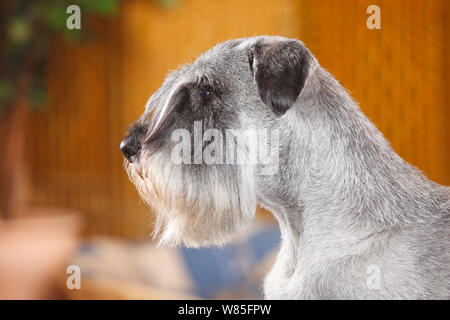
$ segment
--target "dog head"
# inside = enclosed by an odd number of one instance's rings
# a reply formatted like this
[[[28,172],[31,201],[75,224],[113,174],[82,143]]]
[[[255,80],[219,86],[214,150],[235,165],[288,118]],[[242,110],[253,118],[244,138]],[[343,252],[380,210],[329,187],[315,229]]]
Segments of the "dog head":
[[[120,147],[125,156],[125,167],[131,180],[136,186],[142,198],[156,212],[155,231],[162,243],[176,245],[182,242],[189,246],[220,245],[244,229],[253,219],[258,201],[257,196],[257,175],[271,175],[277,171],[279,147],[279,119],[286,116],[300,95],[308,77],[313,59],[309,51],[297,40],[265,36],[245,39],[232,40],[219,44],[199,57],[196,61],[173,72],[167,77],[163,84],[148,100],[143,116],[132,124]]]

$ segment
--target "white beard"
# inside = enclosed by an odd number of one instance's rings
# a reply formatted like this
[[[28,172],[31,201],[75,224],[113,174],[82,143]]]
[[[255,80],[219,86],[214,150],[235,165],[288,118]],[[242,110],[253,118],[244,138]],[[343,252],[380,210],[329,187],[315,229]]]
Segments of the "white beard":
[[[125,167],[130,179],[135,185],[145,203],[154,210],[156,216],[153,235],[159,238],[159,244],[174,246],[184,243],[187,247],[197,247],[211,245],[221,245],[229,241],[244,230],[251,222],[255,214],[257,204],[253,176],[252,167],[244,165],[173,165],[169,156],[164,152],[157,152],[150,155],[146,150],[142,150],[139,163],[126,163]]]

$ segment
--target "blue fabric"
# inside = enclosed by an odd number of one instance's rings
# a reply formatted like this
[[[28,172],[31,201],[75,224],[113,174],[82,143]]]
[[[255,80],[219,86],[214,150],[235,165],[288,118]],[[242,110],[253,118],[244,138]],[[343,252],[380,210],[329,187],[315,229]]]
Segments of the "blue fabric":
[[[220,290],[225,290],[244,285],[248,281],[245,277],[249,270],[244,269],[253,268],[256,264],[260,263],[265,256],[279,245],[280,241],[280,233],[278,228],[274,226],[262,230],[252,235],[246,242],[237,244],[230,244],[220,248],[213,247],[200,249],[184,248],[181,249],[185,263],[195,285],[196,294],[203,298],[211,298],[214,293]]]

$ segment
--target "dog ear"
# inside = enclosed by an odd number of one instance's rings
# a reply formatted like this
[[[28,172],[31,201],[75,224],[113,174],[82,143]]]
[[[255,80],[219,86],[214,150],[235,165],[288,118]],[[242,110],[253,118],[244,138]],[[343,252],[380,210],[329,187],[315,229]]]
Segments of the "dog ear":
[[[275,113],[281,115],[291,108],[300,94],[304,86],[309,73],[310,62],[312,58],[311,54],[303,45],[300,41],[296,40],[285,39],[266,43],[261,40],[256,43],[249,52],[249,58],[250,68],[253,73],[260,97],[265,104],[272,108]]]

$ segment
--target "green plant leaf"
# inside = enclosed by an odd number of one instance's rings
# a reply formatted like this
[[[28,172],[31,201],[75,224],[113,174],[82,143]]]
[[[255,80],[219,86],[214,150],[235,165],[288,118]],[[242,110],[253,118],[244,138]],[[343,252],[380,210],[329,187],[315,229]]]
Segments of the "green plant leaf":
[[[57,7],[53,7],[48,9],[48,11],[44,17],[49,27],[54,30],[65,30],[66,28],[66,23],[67,17],[66,8],[63,6],[59,6]]]
[[[179,0],[155,0],[157,3],[164,7],[169,8],[173,8],[177,3],[178,5]]]
[[[8,37],[11,43],[17,45],[23,44],[29,40],[31,35],[31,30],[29,21],[26,18],[18,16],[18,17],[13,18],[9,23],[7,27],[7,31]]]
[[[29,93],[29,101],[31,102],[31,106],[36,110],[39,110],[40,108],[47,99],[47,93],[45,89],[42,85],[38,83],[34,83]]]
[[[116,13],[118,8],[119,0],[98,0],[94,1],[90,0],[83,0],[79,1],[79,3],[81,10],[85,9],[89,12],[107,16],[110,16]]]
[[[5,79],[0,79],[0,104],[3,104],[11,100],[13,93],[13,86],[11,82]]]

